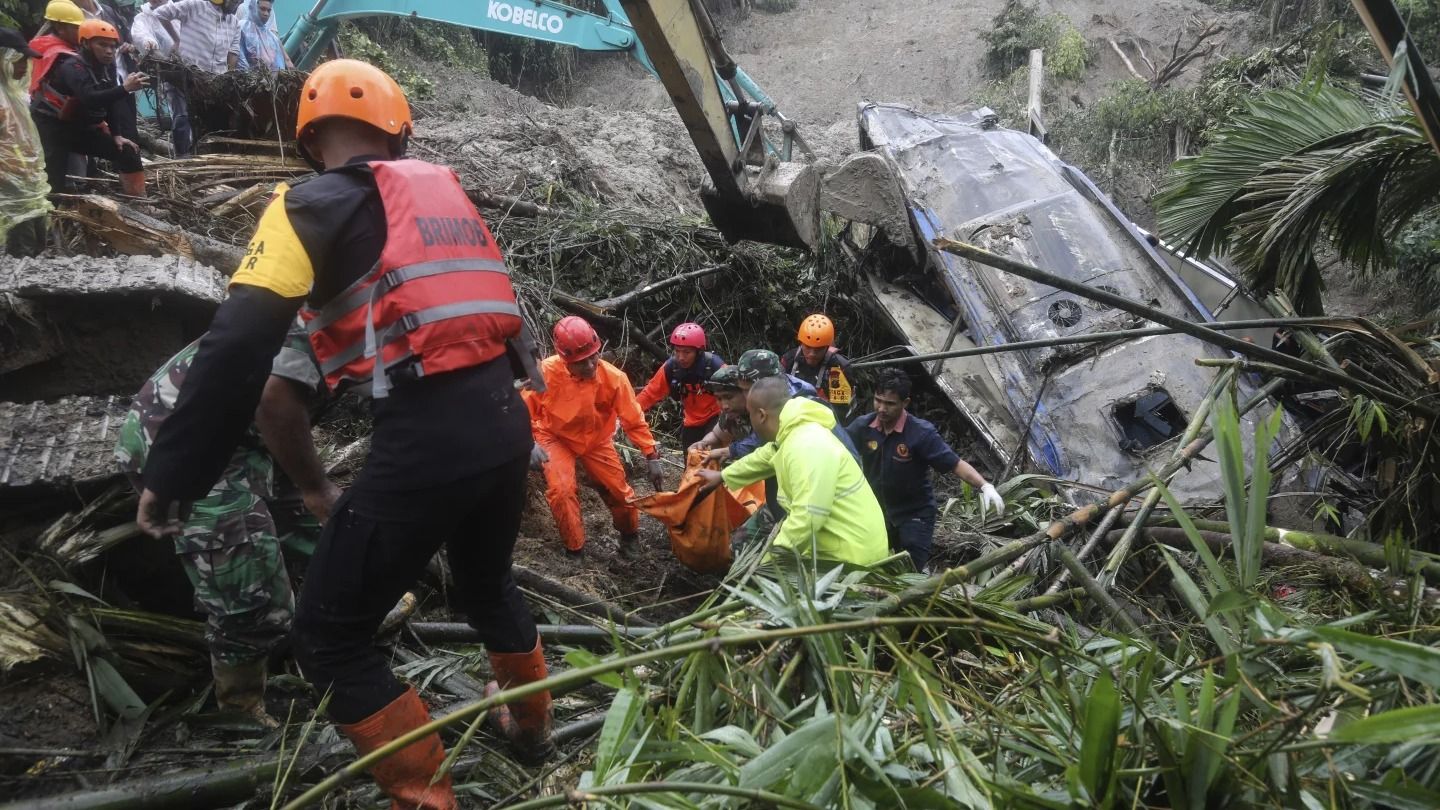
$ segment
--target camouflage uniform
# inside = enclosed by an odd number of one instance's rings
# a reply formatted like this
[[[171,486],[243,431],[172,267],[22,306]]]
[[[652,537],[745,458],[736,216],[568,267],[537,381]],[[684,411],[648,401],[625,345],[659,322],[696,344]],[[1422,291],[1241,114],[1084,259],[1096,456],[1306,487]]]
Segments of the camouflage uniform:
[[[318,538],[319,524],[306,512],[281,498],[277,503],[274,465],[253,423],[207,498],[194,502],[182,534],[175,539],[175,547],[195,590],[196,605],[208,616],[206,638],[214,659],[229,664],[240,664],[266,657],[275,643],[288,633],[296,604],[281,547],[288,547],[308,556]],[[140,490],[145,459],[163,421],[171,414],[181,387],[198,348],[198,339],[175,355],[148,380],[136,397],[120,431],[116,454],[120,467]],[[315,391],[321,379],[302,326],[291,331],[272,368],[272,374],[299,382]],[[277,518],[284,520],[284,531],[277,530]]]

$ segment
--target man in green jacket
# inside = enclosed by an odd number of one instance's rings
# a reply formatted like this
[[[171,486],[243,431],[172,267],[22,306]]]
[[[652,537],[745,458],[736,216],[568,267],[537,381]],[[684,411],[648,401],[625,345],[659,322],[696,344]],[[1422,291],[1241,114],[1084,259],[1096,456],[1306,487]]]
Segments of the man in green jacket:
[[[783,376],[758,379],[749,391],[747,402],[753,430],[769,443],[727,467],[723,473],[701,470],[709,489],[722,483],[735,489],[773,475],[777,478],[780,505],[788,512],[773,544],[802,554],[858,565],[869,565],[884,559],[888,553],[883,513],[856,460],[831,431],[836,422],[832,411],[824,405],[805,398],[791,398],[789,382]]]

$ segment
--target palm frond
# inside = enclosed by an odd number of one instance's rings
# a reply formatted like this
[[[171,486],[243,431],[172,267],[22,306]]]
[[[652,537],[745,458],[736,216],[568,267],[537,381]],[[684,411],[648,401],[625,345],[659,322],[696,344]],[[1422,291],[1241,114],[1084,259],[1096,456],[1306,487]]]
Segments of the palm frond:
[[[1382,99],[1375,108],[1347,91],[1324,85],[1312,89],[1271,91],[1257,98],[1243,115],[1221,130],[1205,153],[1176,162],[1157,200],[1160,231],[1200,256],[1229,252],[1255,290],[1284,289],[1303,313],[1319,312],[1321,283],[1314,250],[1323,241],[1331,244],[1340,256],[1368,275],[1390,264],[1388,244],[1413,217],[1440,202],[1440,163],[1412,116]]]

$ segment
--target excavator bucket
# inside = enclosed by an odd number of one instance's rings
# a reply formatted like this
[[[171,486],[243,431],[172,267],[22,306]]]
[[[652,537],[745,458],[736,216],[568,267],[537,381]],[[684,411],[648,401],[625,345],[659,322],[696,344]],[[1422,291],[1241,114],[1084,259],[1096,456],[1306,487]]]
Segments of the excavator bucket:
[[[747,240],[814,250],[819,241],[818,175],[813,165],[794,163],[778,163],[758,172],[748,188],[749,194],[739,197],[720,193],[708,182],[702,188],[701,197],[712,222],[728,241],[735,242]]]

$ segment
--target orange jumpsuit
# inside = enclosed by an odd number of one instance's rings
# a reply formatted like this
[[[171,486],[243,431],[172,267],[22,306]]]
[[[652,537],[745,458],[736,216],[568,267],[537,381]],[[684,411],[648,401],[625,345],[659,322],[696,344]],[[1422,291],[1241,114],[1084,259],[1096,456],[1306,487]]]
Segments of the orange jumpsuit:
[[[599,361],[594,379],[582,380],[571,375],[563,359],[554,355],[542,361],[541,370],[548,390],[544,393],[521,392],[530,411],[535,440],[550,457],[544,468],[547,484],[546,497],[567,550],[578,551],[586,544],[576,482],[577,460],[600,488],[601,497],[610,510],[615,528],[622,536],[638,533],[639,510],[628,502],[634,495],[612,441],[617,419],[633,443],[648,457],[655,453],[655,442],[626,374],[606,361]]]

